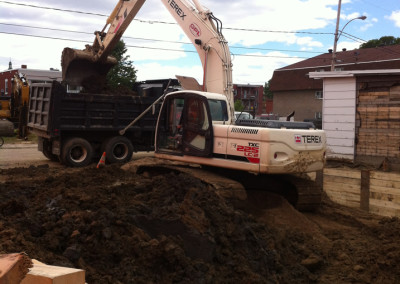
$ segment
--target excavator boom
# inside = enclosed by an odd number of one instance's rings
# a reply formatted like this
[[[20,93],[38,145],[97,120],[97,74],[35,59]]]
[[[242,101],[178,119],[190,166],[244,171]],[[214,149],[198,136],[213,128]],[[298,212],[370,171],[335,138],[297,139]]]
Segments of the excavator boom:
[[[142,6],[145,0],[119,0],[112,13],[108,18],[102,31],[96,31],[93,45],[87,45],[84,50],[78,50],[70,48],[64,48],[61,61],[63,80],[70,84],[81,86],[88,82],[104,82],[105,77],[110,69],[117,64],[117,60],[113,57],[109,56],[127,28]],[[108,28],[107,32],[104,31]]]
[[[231,57],[228,45],[222,33],[222,23],[208,10],[203,7],[195,0],[191,3],[186,0],[161,0],[162,2],[191,41],[196,49],[201,61],[203,68],[203,78],[202,91],[218,93],[225,95],[228,99],[230,105],[231,113],[234,114],[233,90],[232,81],[232,68]],[[62,56],[62,68],[63,80],[70,84],[87,87],[86,89],[91,89],[90,86],[98,86],[105,83],[105,77],[110,69],[117,63],[116,59],[109,55],[133,19],[146,0],[120,0],[109,17],[102,31],[95,32],[95,39],[93,45],[87,45],[85,50],[79,50],[68,48],[64,48]],[[108,26],[108,32],[105,31]]]

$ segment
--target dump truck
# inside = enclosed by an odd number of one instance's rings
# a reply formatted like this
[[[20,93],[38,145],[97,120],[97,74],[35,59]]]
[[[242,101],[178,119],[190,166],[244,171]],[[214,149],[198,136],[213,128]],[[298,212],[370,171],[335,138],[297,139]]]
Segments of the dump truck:
[[[68,93],[65,85],[56,81],[49,83],[37,83],[31,85],[31,94],[29,99],[28,120],[27,125],[30,131],[38,136],[38,149],[50,160],[59,161],[68,166],[79,167],[85,166],[100,158],[105,151],[107,163],[126,162],[131,159],[134,152],[141,151],[154,151],[154,134],[160,103],[153,104],[164,93],[165,89],[172,91],[173,87],[168,85],[169,79],[148,82],[142,82],[134,85],[137,92],[94,94],[96,93]],[[127,130],[123,137],[118,133],[133,121],[131,120],[142,114],[146,109],[150,110]]]

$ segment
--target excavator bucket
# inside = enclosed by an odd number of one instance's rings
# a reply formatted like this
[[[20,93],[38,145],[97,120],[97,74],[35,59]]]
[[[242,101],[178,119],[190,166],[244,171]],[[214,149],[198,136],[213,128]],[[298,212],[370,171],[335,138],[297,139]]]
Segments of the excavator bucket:
[[[106,76],[110,69],[117,64],[117,60],[113,57],[109,56],[104,60],[98,60],[96,56],[88,49],[83,50],[79,50],[70,48],[64,48],[61,61],[63,81],[71,85],[87,87],[88,84],[93,85],[93,86],[97,84],[101,85],[105,85]]]

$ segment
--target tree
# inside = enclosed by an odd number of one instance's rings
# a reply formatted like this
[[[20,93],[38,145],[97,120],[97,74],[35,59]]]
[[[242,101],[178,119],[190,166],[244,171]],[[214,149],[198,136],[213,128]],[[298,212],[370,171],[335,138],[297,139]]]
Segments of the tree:
[[[382,46],[387,46],[400,44],[400,38],[398,37],[396,38],[392,36],[384,36],[378,39],[376,39],[370,40],[365,43],[361,44],[359,48],[361,49],[366,48],[370,48]]]
[[[245,106],[244,106],[242,101],[240,100],[236,100],[234,103],[234,107],[235,111],[240,111],[240,112],[244,110]]]
[[[271,78],[269,81],[265,83],[264,88],[264,96],[269,99],[272,99],[273,98],[273,94],[270,90],[270,86]]]
[[[112,52],[112,56],[114,56],[118,61],[117,65],[112,68],[107,75],[107,83],[110,88],[114,88],[125,87],[131,89],[133,83],[137,80],[136,73],[137,72],[133,66],[133,61],[129,61],[129,55],[124,56],[127,50],[126,46],[123,40],[120,40],[117,44]]]

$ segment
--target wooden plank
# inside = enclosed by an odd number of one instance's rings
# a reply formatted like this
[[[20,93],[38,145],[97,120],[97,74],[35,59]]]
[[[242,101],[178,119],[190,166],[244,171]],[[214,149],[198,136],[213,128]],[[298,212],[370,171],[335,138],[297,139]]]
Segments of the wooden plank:
[[[389,209],[379,206],[372,205],[370,204],[369,212],[375,214],[382,216],[393,217],[398,216],[399,218],[400,214],[400,210],[394,209]]]
[[[326,193],[336,197],[336,198],[340,198],[348,200],[357,201],[359,202],[360,201],[360,197],[359,193],[357,194],[345,192],[329,191],[325,191],[325,188],[324,190]]]
[[[371,185],[385,187],[389,189],[389,188],[396,189],[399,191],[400,191],[400,181],[385,180],[379,179],[371,179]]]
[[[382,207],[387,209],[391,209],[400,210],[400,204],[395,203],[390,201],[381,200],[377,199],[372,199],[371,197],[370,201],[370,205],[372,205],[378,207]]]
[[[370,192],[370,199],[382,200],[383,201],[393,202],[395,204],[399,204],[400,206],[400,195],[395,195],[383,193],[377,192]]]
[[[371,192],[375,192],[387,194],[396,195],[400,195],[400,189],[396,189],[385,187],[384,187],[377,185],[372,185],[370,186]]]
[[[362,180],[353,179],[344,177],[340,177],[324,176],[325,180],[323,184],[327,186],[332,185],[336,185],[336,187],[346,187],[356,190],[360,193],[361,181]]]
[[[355,190],[358,190],[358,194],[360,192],[361,180],[359,179],[355,179],[343,177],[338,177],[326,176],[325,174],[324,179],[325,177],[324,185],[335,185],[338,187],[348,187]]]
[[[330,193],[327,193],[328,196],[332,201],[342,205],[351,207],[355,208],[359,208],[360,206],[360,204],[358,200],[348,200],[347,198],[343,198],[339,196],[335,195],[331,195]]]
[[[371,174],[371,178],[373,179],[382,180],[399,181],[400,183],[400,173],[388,173],[376,171],[372,171]]]
[[[356,170],[348,168],[340,168],[342,169],[334,168],[324,168],[324,175],[328,175],[344,177],[348,177],[357,179],[361,179],[361,172],[358,170]]]
[[[358,195],[360,195],[360,187],[356,185],[343,184],[333,183],[324,183],[323,187],[324,191],[336,192],[340,193],[341,192]]]

